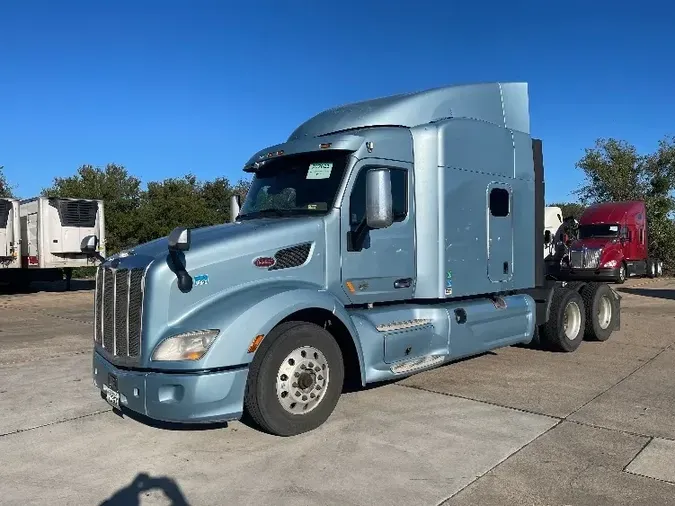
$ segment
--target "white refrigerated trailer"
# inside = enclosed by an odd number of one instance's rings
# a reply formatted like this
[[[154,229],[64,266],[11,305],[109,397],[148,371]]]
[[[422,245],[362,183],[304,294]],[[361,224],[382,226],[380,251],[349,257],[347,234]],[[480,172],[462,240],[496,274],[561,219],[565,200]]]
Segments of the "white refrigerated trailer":
[[[20,233],[20,267],[5,275],[5,280],[18,287],[24,287],[35,281],[53,281],[63,279],[64,273],[69,289],[73,268],[96,266],[100,262],[93,256],[81,253],[81,243],[84,237],[92,235],[98,239],[97,250],[103,258],[105,254],[105,230],[104,205],[103,200],[63,198],[36,197],[19,201]]]
[[[0,198],[0,270],[11,269],[16,269],[21,267],[20,248],[19,200],[10,198]]]

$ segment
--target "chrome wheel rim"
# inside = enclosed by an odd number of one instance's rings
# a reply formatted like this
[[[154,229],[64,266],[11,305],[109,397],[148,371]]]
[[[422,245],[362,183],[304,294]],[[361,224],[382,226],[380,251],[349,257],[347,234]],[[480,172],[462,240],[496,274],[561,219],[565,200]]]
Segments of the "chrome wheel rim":
[[[662,276],[662,263],[660,260],[657,265],[657,276],[660,277]]]
[[[612,318],[612,307],[610,299],[606,296],[602,296],[599,303],[598,312],[598,321],[600,328],[604,330],[608,328]]]
[[[315,409],[323,401],[329,380],[329,368],[326,358],[320,350],[310,346],[305,346],[293,350],[280,365],[276,379],[276,391],[278,400],[286,412],[296,415],[305,414]]]
[[[581,311],[578,304],[575,302],[571,302],[566,305],[563,323],[563,328],[565,336],[570,340],[574,340],[578,337],[581,325]]]
[[[650,267],[650,274],[653,278],[654,277],[656,276],[656,266],[653,262]]]
[[[624,266],[621,266],[620,269],[619,276],[621,280],[625,280],[625,270]]]

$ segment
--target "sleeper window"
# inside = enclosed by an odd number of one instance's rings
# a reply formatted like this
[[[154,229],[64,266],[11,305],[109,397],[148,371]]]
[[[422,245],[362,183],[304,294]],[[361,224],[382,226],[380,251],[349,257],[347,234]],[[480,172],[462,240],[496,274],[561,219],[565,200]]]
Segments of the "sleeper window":
[[[492,216],[497,217],[506,217],[509,213],[509,191],[502,188],[494,188],[490,191],[489,198],[489,206]]]

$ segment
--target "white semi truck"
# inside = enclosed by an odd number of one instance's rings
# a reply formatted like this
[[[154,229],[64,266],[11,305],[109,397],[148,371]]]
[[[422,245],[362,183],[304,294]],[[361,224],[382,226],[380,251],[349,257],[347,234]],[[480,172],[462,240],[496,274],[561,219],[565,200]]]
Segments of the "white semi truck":
[[[10,198],[0,198],[0,270],[15,269],[21,267],[21,261],[19,253],[20,237],[19,210],[19,200]]]

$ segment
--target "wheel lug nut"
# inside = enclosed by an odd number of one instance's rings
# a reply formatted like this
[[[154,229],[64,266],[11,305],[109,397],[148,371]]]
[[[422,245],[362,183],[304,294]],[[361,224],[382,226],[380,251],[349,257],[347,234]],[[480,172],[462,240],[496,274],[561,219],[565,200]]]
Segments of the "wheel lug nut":
[[[306,368],[305,364],[303,364],[299,367],[304,370],[306,369]]]
[[[313,393],[311,393],[310,396],[310,398],[315,398],[315,394]]]
[[[294,375],[294,377],[297,377],[295,378],[299,377],[300,373],[299,372],[295,372]]]
[[[323,376],[321,375],[319,375],[318,378],[319,380],[323,380]]]
[[[313,363],[311,361],[308,365],[308,366],[310,369],[314,367]]]
[[[294,382],[292,385],[295,389],[296,388],[298,387],[298,384]]]
[[[300,396],[300,392],[296,391],[295,394],[296,397],[299,397]]]
[[[316,388],[316,390],[320,390],[321,389],[321,385],[317,385]]]
[[[319,372],[321,370],[318,366],[314,368],[315,372]]]
[[[280,378],[282,382],[283,381],[287,381],[288,377],[286,374],[282,374]]]
[[[302,398],[303,401],[306,401],[307,400],[307,396],[305,395],[303,395]]]

